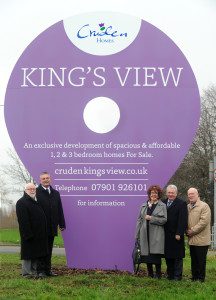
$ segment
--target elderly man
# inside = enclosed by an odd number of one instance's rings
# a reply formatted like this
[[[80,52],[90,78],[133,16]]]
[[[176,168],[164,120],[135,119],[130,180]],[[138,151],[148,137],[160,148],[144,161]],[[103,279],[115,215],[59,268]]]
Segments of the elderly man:
[[[181,199],[177,198],[177,187],[174,185],[169,185],[166,189],[166,193],[167,199],[163,201],[167,207],[167,222],[164,227],[165,231],[165,258],[167,266],[167,278],[170,280],[182,280],[183,264],[183,259],[185,255],[184,235],[187,229],[187,221],[188,217],[187,206],[186,202]]]
[[[203,282],[205,281],[206,265],[206,258],[209,246],[211,242],[211,232],[210,228],[211,218],[211,211],[207,203],[200,200],[198,192],[196,188],[190,188],[187,193],[188,193],[189,204],[188,205],[188,228],[187,233],[188,237],[188,241],[190,248],[191,264],[192,278],[193,282],[197,280]]]
[[[58,275],[51,271],[51,261],[52,253],[54,238],[58,233],[58,227],[62,231],[66,228],[60,195],[58,191],[52,188],[51,183],[51,178],[49,173],[44,172],[40,174],[40,184],[37,188],[36,194],[39,204],[42,208],[45,214],[47,219],[48,239],[48,254],[45,259],[45,272],[47,276],[54,276]]]
[[[16,212],[18,221],[21,240],[21,249],[22,269],[22,275],[28,277],[33,276],[37,276],[41,278],[45,277],[43,266],[43,258],[47,255],[48,251],[47,238],[47,223],[45,215],[42,209],[38,203],[36,199],[36,186],[32,183],[28,183],[25,188],[24,194],[22,198],[17,201],[16,206]]]

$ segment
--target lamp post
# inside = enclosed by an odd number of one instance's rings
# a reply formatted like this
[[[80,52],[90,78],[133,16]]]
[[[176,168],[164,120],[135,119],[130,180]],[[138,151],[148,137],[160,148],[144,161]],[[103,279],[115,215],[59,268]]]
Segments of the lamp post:
[[[213,161],[210,161],[209,164],[209,178],[210,182],[214,181],[214,222],[212,234],[213,234],[213,248],[216,249],[216,156],[215,156]]]

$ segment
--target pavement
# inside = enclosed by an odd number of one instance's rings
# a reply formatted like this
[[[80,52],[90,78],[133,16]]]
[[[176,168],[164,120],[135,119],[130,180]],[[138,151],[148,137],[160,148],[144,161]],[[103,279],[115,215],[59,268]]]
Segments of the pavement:
[[[20,253],[20,246],[4,245],[0,245],[0,253],[9,253],[7,254],[16,253]],[[53,247],[53,254],[56,255],[60,255],[65,256],[65,248],[59,248],[55,247],[54,249]]]
[[[8,245],[0,245],[0,253],[6,253],[10,254],[13,253],[20,253],[20,246]],[[53,249],[53,254],[56,255],[65,256],[65,248],[61,248],[55,247]],[[216,258],[216,250],[212,251],[213,250],[209,250],[208,253],[209,256],[215,256]]]

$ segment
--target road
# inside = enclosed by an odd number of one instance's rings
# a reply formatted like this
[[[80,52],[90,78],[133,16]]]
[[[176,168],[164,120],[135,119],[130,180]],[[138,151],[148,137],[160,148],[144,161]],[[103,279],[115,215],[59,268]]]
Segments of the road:
[[[20,246],[14,246],[8,245],[6,246],[0,245],[0,253],[20,253]],[[56,255],[65,255],[65,248],[53,248],[53,254]]]

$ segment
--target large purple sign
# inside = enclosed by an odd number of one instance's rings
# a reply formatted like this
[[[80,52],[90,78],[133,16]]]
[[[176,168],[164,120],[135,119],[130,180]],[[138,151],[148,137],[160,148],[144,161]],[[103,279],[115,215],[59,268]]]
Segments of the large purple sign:
[[[169,37],[151,24],[133,17],[116,13],[101,13],[97,12],[73,17],[55,24],[40,34],[25,50],[16,64],[10,78],[7,89],[5,103],[5,116],[9,134],[19,156],[33,177],[37,179],[41,171],[48,170],[53,178],[53,187],[61,193],[67,227],[64,236],[68,266],[78,268],[92,268],[132,270],[131,254],[134,242],[135,225],[140,205],[147,200],[147,189],[152,184],[160,184],[163,188],[176,170],[190,147],[198,125],[200,110],[200,101],[197,83],[190,65],[181,51]]]

